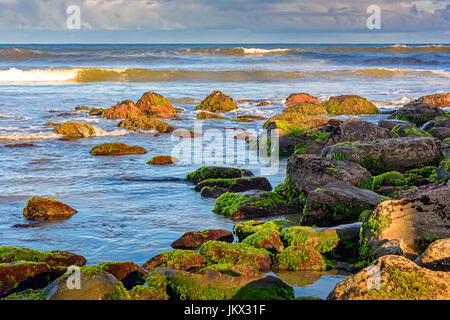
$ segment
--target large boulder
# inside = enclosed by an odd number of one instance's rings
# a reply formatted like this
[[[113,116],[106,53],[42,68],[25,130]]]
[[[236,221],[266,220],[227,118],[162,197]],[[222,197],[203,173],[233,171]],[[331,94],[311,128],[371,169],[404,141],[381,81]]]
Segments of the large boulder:
[[[340,96],[332,97],[328,100],[321,104],[327,109],[328,113],[335,115],[349,115],[372,114],[379,114],[380,112],[378,108],[374,104],[368,100],[362,97],[355,95],[344,95]]]
[[[101,144],[94,147],[90,152],[91,155],[96,156],[118,156],[134,154],[145,154],[148,152],[144,148],[137,146],[130,146],[123,143],[109,143],[105,144]]]
[[[328,114],[327,110],[321,105],[317,104],[307,103],[298,103],[296,104],[290,105],[285,109],[282,111],[285,113],[295,112],[307,115],[319,115]]]
[[[437,107],[433,107],[425,103],[416,102],[412,102],[396,110],[389,118],[394,119],[407,121],[413,123],[419,127],[436,117],[445,115],[445,112],[441,109]]]
[[[289,106],[301,103],[316,104],[320,103],[319,102],[317,98],[318,97],[311,96],[310,94],[304,93],[293,93],[286,99],[285,104]]]
[[[450,299],[450,274],[447,272],[442,272],[434,271],[421,267],[404,257],[393,255],[388,255],[380,258],[375,261],[370,265],[356,274],[349,277],[343,281],[338,283],[328,296],[328,300],[442,300],[446,300]]]
[[[415,261],[418,265],[425,267],[432,270],[450,272],[450,238],[443,239],[437,240],[430,244],[428,247]]]
[[[237,105],[232,98],[226,95],[219,91],[214,91],[209,95],[197,106],[196,106],[194,110],[203,110],[212,112],[221,113],[228,112],[233,110],[238,109]]]
[[[76,210],[61,202],[57,200],[52,198],[48,198],[32,197],[28,201],[24,209],[23,210],[23,214],[26,219],[38,221],[47,220],[60,220],[67,219],[77,213]]]
[[[183,233],[182,237],[174,241],[171,245],[174,249],[194,250],[198,249],[205,243],[212,240],[218,241],[233,242],[234,238],[231,232],[226,230],[216,229],[218,230],[211,229],[205,230],[201,232],[196,231],[192,232]]]
[[[54,131],[55,133],[63,135],[67,137],[68,138],[78,138],[89,137],[95,135],[95,130],[92,126],[88,124],[83,124],[70,122],[68,123],[64,123],[57,126]]]
[[[282,241],[280,237],[280,233],[275,230],[266,229],[257,232],[245,238],[241,243],[252,246],[256,248],[262,248],[268,250],[269,252],[276,253],[284,251],[284,246]]]
[[[309,193],[303,210],[304,218],[303,222],[305,225],[328,226],[332,226],[349,223],[357,222],[362,211],[375,208],[378,204],[386,199],[380,195],[370,190],[362,189],[352,186],[345,182],[337,181],[325,185]]]
[[[341,181],[346,182],[353,186],[361,182],[365,181],[371,177],[370,173],[356,164],[348,161],[342,161],[329,159],[315,155],[295,155],[289,158],[287,172],[291,182],[299,192],[309,193],[329,183]]]
[[[164,118],[169,118],[175,116],[175,109],[167,98],[157,93],[153,92],[147,92],[142,96],[136,104],[137,108],[141,110],[147,115],[151,117]]]
[[[409,169],[419,168],[431,163],[435,162],[441,157],[440,142],[434,138],[426,137],[418,137],[416,138],[404,138],[366,142],[339,143],[333,146],[322,149],[322,155],[330,159],[341,159],[350,161],[360,165],[367,169],[373,174],[379,174],[388,171],[398,171],[403,172]]]
[[[374,250],[389,240],[401,238],[404,244],[405,253],[414,255],[420,253],[421,247],[420,242],[426,239],[435,238],[450,238],[450,231],[448,227],[448,222],[450,218],[450,200],[448,196],[450,193],[450,184],[445,185],[439,185],[435,188],[427,189],[421,192],[412,192],[409,198],[387,201],[380,203],[376,209],[372,212],[362,224],[361,233],[361,242]]]
[[[446,108],[450,107],[450,93],[444,93],[440,94],[434,94],[421,97],[417,101],[422,102],[434,107]]]
[[[168,133],[174,131],[174,128],[167,123],[163,121],[159,120],[155,118],[150,118],[146,116],[140,116],[136,117],[128,118],[120,122],[117,126],[122,128],[126,128],[133,131],[150,130],[155,130],[161,133]]]
[[[125,119],[129,117],[135,117],[144,115],[143,111],[137,107],[133,101],[129,100],[125,100],[125,101],[120,102],[101,113],[101,118],[112,119]]]

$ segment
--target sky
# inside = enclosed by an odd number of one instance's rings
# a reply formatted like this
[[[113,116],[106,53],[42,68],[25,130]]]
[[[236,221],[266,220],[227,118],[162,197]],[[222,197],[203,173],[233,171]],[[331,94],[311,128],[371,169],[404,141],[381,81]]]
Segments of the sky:
[[[0,43],[392,43],[450,43],[450,0],[394,1],[390,0],[212,0],[0,0]],[[381,29],[368,29],[367,20],[373,12],[367,13],[367,8],[375,4],[380,10]],[[80,29],[69,29],[67,21],[73,27],[73,22],[80,21]],[[76,5],[80,10],[79,21],[76,11],[66,11]]]

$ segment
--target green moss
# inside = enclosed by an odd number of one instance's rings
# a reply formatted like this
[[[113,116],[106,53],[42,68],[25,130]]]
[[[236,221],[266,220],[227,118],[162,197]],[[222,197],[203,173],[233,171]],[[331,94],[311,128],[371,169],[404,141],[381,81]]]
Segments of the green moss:
[[[233,215],[239,208],[243,204],[250,201],[256,197],[250,197],[245,195],[241,195],[228,192],[219,197],[216,201],[215,205],[212,211],[217,214],[221,214],[228,217]]]
[[[333,153],[331,157],[332,160],[345,161],[347,160],[347,158],[345,154],[343,153]]]
[[[197,183],[209,179],[215,179],[224,178],[224,179],[241,177],[242,175],[241,170],[235,168],[223,169],[222,170],[212,167],[203,166],[199,169],[195,171],[190,173],[186,176],[186,180]]]
[[[362,166],[370,172],[370,173],[375,174],[379,173],[384,171],[386,167],[386,164],[383,158],[377,159],[373,159],[369,154],[363,161]]]
[[[238,237],[239,241],[242,241],[249,236],[263,230],[279,231],[280,230],[280,226],[279,225],[276,221],[266,222],[265,223],[251,220],[252,221],[248,221],[236,224],[233,229],[233,233]]]
[[[169,268],[177,270],[182,270],[187,263],[190,267],[193,260],[197,265],[201,264],[199,258],[196,262],[196,256],[200,257],[198,253],[192,250],[175,249],[175,250],[167,251],[163,252],[158,255],[159,259],[159,263],[156,267],[162,267]],[[149,264],[146,263],[144,266],[146,269],[150,270],[155,267],[153,267]]]
[[[309,226],[293,226],[291,227],[283,228],[280,233],[281,238],[284,243],[288,246],[292,245],[294,241],[297,237],[302,237],[302,240],[303,239],[302,235],[306,232],[311,231],[315,231],[318,229],[317,228]]]
[[[110,300],[130,300],[130,295],[129,293],[120,281],[119,280],[119,284],[115,287],[113,294],[107,299]]]
[[[11,294],[4,298],[0,300],[45,300],[46,294],[45,296],[44,289],[33,290],[35,289],[28,289],[23,291]],[[1,286],[1,281],[0,283],[0,288]]]
[[[253,300],[291,300],[295,297],[293,288],[289,287],[290,288],[283,288],[274,286],[272,287],[268,287],[254,288],[244,287],[239,290],[232,298],[232,300],[250,301]]]
[[[362,211],[358,219],[358,222],[364,222],[370,214],[373,211],[369,210],[366,210]]]
[[[430,298],[435,290],[435,285],[424,273],[413,271],[407,271],[391,267],[387,269],[389,276],[386,282],[381,283],[380,289],[374,289],[369,291],[370,295],[383,298],[396,299],[417,299]]]
[[[389,218],[378,215],[373,214],[368,218],[370,219],[365,220],[361,227],[362,229],[366,229],[371,231],[372,234],[376,236],[379,235],[382,230],[390,225],[390,221]]]
[[[421,130],[416,127],[405,128],[405,126],[401,124],[393,128],[392,131],[394,133],[398,136],[404,136],[399,134],[401,132],[402,132],[407,136],[429,137],[431,137],[431,134],[428,133]]]
[[[420,238],[416,238],[414,242],[419,251],[422,252],[426,250],[430,244],[434,242],[440,238],[436,236],[429,236],[431,237]]]
[[[139,285],[133,288],[129,293],[130,297],[130,300],[169,300],[170,298],[168,294],[164,291],[158,290],[157,288]]]
[[[289,246],[282,252],[276,256],[276,260],[277,270],[286,270],[290,271],[307,270],[324,271],[327,267],[326,260],[315,250],[309,248],[305,246],[297,247],[299,246]]]
[[[257,248],[264,248],[271,252],[277,252],[282,251],[284,247],[281,242],[279,232],[275,230],[264,229],[262,230],[250,235],[243,240],[242,244],[248,245]]]

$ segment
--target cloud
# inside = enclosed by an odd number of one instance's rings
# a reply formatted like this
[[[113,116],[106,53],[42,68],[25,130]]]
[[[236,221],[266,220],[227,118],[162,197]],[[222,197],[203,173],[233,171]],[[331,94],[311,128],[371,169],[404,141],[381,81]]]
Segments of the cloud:
[[[382,26],[385,32],[422,32],[428,30],[450,30],[450,1],[438,0],[395,1],[391,0],[316,0],[312,1],[294,0],[174,0],[69,0],[65,1],[49,0],[0,0],[0,30],[65,30],[67,16],[66,9],[70,5],[78,5],[81,9],[82,28],[93,31],[106,30],[145,30],[149,31],[194,30],[244,30],[256,32],[307,32],[366,31],[367,6],[377,4],[381,9]]]

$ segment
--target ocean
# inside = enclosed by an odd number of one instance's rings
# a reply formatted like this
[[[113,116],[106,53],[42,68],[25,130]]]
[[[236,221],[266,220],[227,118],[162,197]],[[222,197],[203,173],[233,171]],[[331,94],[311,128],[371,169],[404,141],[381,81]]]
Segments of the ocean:
[[[418,97],[434,93],[450,91],[450,45],[285,45],[162,45],[116,44],[78,45],[0,45],[0,245],[24,246],[42,250],[68,250],[85,256],[90,264],[108,261],[132,261],[141,264],[158,253],[171,249],[170,244],[185,232],[211,228],[232,230],[234,222],[211,212],[215,200],[202,198],[184,178],[190,172],[200,167],[200,163],[183,163],[171,166],[150,166],[145,163],[153,156],[170,154],[175,144],[170,135],[159,135],[153,132],[137,133],[116,127],[117,121],[88,116],[86,111],[74,111],[78,105],[107,108],[123,100],[137,101],[147,90],[157,92],[168,98],[180,111],[181,121],[168,121],[176,128],[193,128],[196,114],[194,107],[213,90],[220,90],[238,102],[239,109],[224,115],[230,120],[208,120],[203,122],[203,129],[241,128],[259,130],[264,122],[238,123],[229,121],[239,115],[249,114],[267,117],[280,113],[285,99],[293,92],[306,92],[323,100],[335,95],[356,94],[372,100],[382,111],[392,110]],[[68,221],[40,223],[28,228],[17,228],[12,226],[27,223],[21,213],[28,199],[33,195],[54,197],[79,211]],[[296,292],[324,297],[345,274],[332,272],[311,276],[300,273]],[[95,127],[96,135],[90,138],[64,141],[45,124],[50,121],[88,123]],[[148,154],[118,157],[93,157],[88,153],[95,145],[108,142],[122,142],[147,148]],[[284,181],[286,162],[283,158],[277,174],[267,176],[274,187]],[[36,148],[4,148],[5,144],[31,141]],[[364,120],[376,122],[388,116],[382,114],[374,116],[359,116]],[[256,106],[260,101],[271,101],[269,106]],[[249,168],[257,174],[259,168]]]

